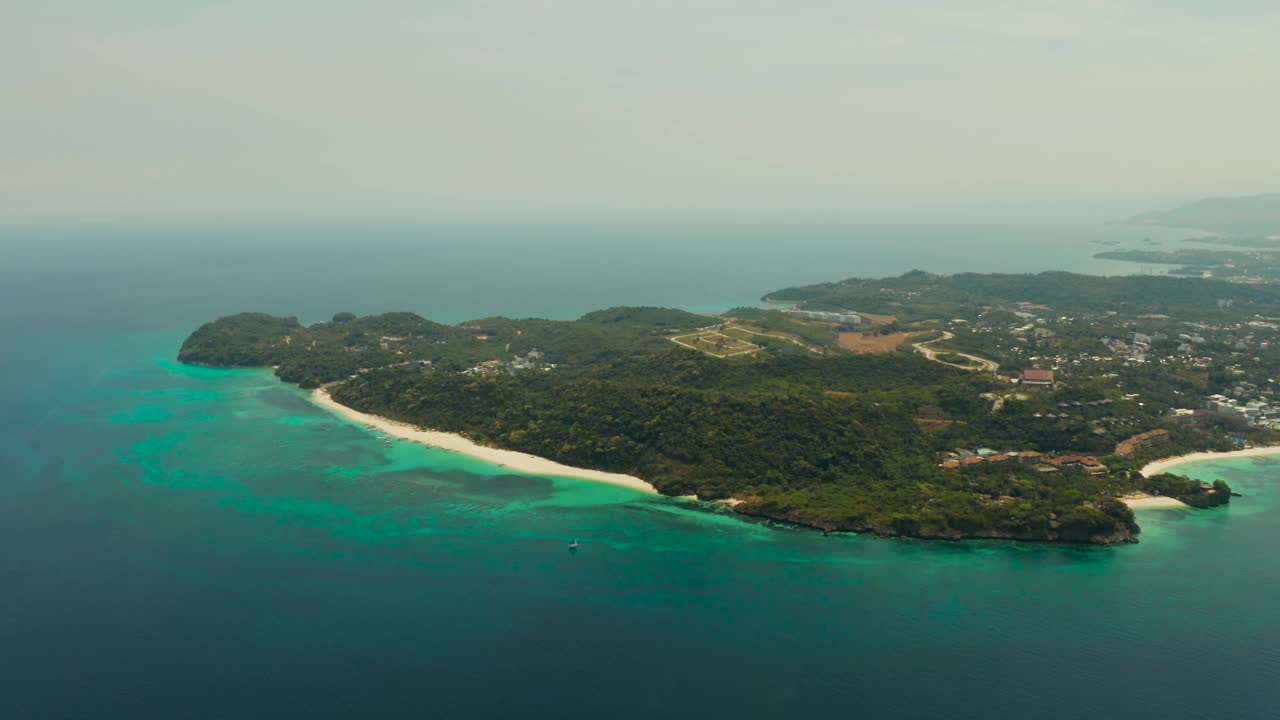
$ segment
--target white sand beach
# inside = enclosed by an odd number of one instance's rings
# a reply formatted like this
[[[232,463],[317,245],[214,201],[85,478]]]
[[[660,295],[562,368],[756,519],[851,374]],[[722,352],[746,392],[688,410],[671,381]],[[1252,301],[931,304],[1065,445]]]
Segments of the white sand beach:
[[[387,435],[412,441],[440,449],[457,452],[522,473],[574,478],[613,484],[648,493],[658,493],[654,487],[641,479],[631,476],[568,466],[540,457],[524,453],[481,446],[457,434],[416,428],[408,424],[361,412],[338,403],[323,388],[311,392],[311,398],[316,404],[351,420],[379,430]]]
[[[1227,452],[1200,452],[1158,460],[1145,465],[1140,471],[1142,475],[1148,477],[1168,470],[1177,466],[1189,463],[1211,460],[1245,457],[1275,455],[1280,454],[1280,446],[1266,446]]]
[[[1120,499],[1132,509],[1155,508],[1186,507],[1191,507],[1174,498],[1161,496],[1153,496],[1142,493],[1134,493],[1134,494],[1123,496]]]

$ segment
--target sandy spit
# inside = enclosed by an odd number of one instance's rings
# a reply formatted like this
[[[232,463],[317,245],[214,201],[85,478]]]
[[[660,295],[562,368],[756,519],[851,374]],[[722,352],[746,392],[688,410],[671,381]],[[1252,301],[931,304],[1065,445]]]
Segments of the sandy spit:
[[[1152,496],[1140,493],[1124,496],[1119,498],[1132,509],[1155,508],[1190,507],[1186,504],[1174,498],[1161,496]]]
[[[617,485],[648,493],[657,494],[656,488],[637,477],[564,465],[535,455],[482,446],[458,434],[421,429],[405,423],[358,411],[336,402],[325,389],[316,389],[310,395],[314,403],[350,420],[373,428],[389,436],[405,439],[443,450],[456,452],[525,474],[575,478]]]

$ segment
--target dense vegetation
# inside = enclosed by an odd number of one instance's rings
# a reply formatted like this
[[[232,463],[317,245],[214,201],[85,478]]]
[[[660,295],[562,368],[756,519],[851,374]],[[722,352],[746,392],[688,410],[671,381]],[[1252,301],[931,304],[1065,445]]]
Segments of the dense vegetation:
[[[232,317],[205,324],[188,337],[179,353],[179,359],[184,362],[217,366],[270,366],[279,364],[288,350],[292,335],[305,329],[295,318],[280,318],[261,313],[243,313]]]
[[[1031,274],[973,274],[941,275],[914,271],[895,278],[849,280],[779,290],[766,295],[768,300],[802,302],[811,310],[854,310],[897,315],[899,319],[972,318],[991,306],[1013,306],[1019,303],[1048,306],[1062,312],[1119,312],[1133,315],[1155,313],[1168,315],[1191,314],[1205,323],[1249,313],[1280,316],[1280,289],[1262,285],[1243,285],[1203,279],[1151,276],[1101,277],[1059,272]],[[1231,308],[1218,308],[1218,300],[1232,300]]]
[[[1216,480],[1211,484],[1199,482],[1186,477],[1162,472],[1149,478],[1149,485],[1152,491],[1162,495],[1175,498],[1193,507],[1202,508],[1212,507],[1228,503],[1233,493],[1226,482],[1220,479]]]
[[[1201,239],[1196,241],[1212,244],[1246,245],[1258,248],[1245,250],[1235,247],[1228,249],[1181,248],[1170,250],[1135,250],[1113,251],[1097,253],[1093,257],[1138,263],[1177,266],[1168,270],[1168,274],[1244,281],[1256,284],[1275,282],[1280,279],[1280,255],[1276,251],[1280,246],[1276,240],[1267,238],[1231,238],[1208,241]]]
[[[459,325],[442,325],[405,312],[359,317],[339,312],[331,322],[302,327],[295,318],[276,318],[254,312],[225,317],[202,326],[185,341],[178,355],[183,362],[229,366],[278,366],[279,377],[308,389],[357,374],[360,370],[390,366],[414,360],[431,360],[439,370],[460,370],[484,361],[505,359],[537,350],[566,362],[589,364],[635,353],[647,353],[670,347],[667,339],[672,333],[714,323],[713,319],[677,310],[654,308],[615,308],[593,312],[572,323],[535,319],[484,318]]]

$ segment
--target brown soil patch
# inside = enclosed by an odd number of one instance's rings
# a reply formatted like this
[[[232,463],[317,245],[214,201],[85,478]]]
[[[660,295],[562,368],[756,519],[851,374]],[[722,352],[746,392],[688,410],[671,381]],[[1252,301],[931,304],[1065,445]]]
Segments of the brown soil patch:
[[[861,333],[839,333],[839,344],[841,348],[860,354],[890,353],[895,351],[900,345],[910,339],[915,333],[900,332],[884,335]]]
[[[858,312],[857,314],[866,320],[871,323],[880,325],[892,323],[896,321],[896,316],[892,315],[886,315],[874,314],[862,312]]]

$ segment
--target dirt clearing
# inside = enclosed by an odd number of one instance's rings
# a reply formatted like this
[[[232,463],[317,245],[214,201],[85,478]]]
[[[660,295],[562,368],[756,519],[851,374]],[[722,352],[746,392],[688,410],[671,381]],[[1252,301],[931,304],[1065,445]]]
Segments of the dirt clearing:
[[[859,354],[893,353],[898,347],[918,333],[899,332],[883,335],[860,333],[839,333],[839,343],[842,348]]]

